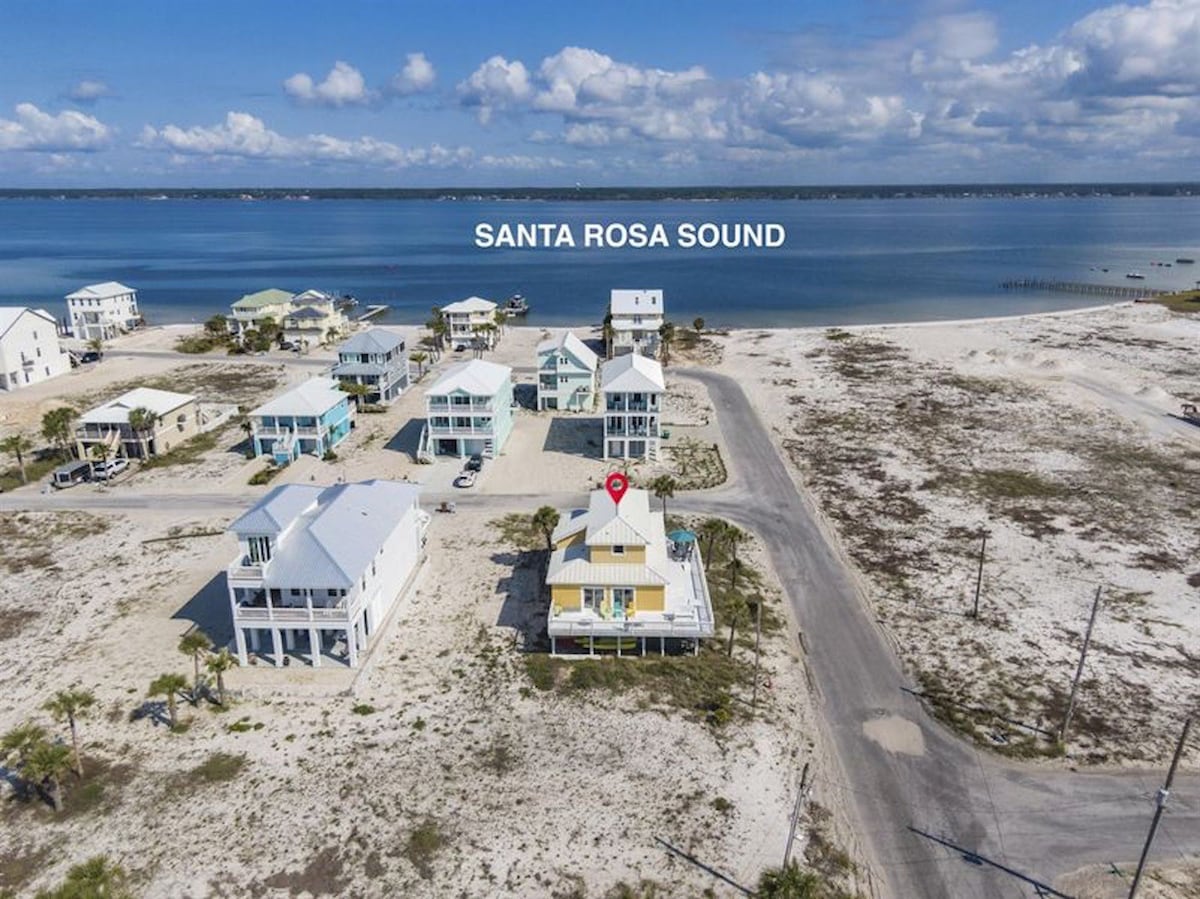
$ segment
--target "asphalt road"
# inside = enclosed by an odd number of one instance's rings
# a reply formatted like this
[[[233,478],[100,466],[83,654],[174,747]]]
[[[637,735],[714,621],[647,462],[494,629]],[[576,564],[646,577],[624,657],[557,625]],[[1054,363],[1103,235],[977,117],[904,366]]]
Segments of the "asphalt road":
[[[1087,864],[1136,860],[1153,810],[1153,795],[1164,774],[1077,774],[1014,766],[976,750],[933,721],[910,693],[901,667],[778,454],[765,427],[734,380],[710,371],[678,371],[707,385],[735,473],[729,488],[675,500],[676,509],[721,515],[752,529],[763,539],[801,627],[819,697],[819,706],[843,772],[817,784],[817,794],[824,803],[849,802],[860,834],[866,839],[880,895],[958,899],[1039,895],[1034,883],[1047,884],[1056,876]],[[1178,778],[1156,844],[1156,858],[1200,852],[1200,777]],[[881,727],[892,739],[874,740],[863,728]]]
[[[865,842],[877,897],[949,899],[1058,895],[1038,888],[1061,874],[1090,863],[1115,863],[1127,876],[1144,840],[1163,772],[1080,774],[1013,765],[976,750],[933,721],[910,692],[902,668],[868,611],[868,607],[777,452],[764,425],[734,380],[708,371],[677,371],[708,386],[730,458],[730,482],[719,490],[679,495],[672,509],[728,518],[755,532],[763,540],[801,627],[827,733],[841,770],[823,773],[816,782],[816,798],[825,804],[844,803]],[[157,509],[236,515],[254,499],[243,494],[144,493],[85,485],[64,492],[0,494],[0,509]],[[1155,846],[1155,858],[1195,857],[1200,851],[1200,776],[1178,776]],[[564,509],[585,505],[585,496],[492,494],[464,491],[423,496],[427,510],[449,499],[465,510],[527,511],[545,503]],[[884,731],[882,739],[867,735],[876,726]]]

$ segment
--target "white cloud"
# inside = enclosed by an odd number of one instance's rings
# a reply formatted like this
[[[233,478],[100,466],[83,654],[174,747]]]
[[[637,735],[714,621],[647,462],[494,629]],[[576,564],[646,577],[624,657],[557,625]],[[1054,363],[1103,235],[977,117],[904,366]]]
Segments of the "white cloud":
[[[15,151],[76,152],[98,150],[108,145],[113,135],[113,130],[95,118],[74,110],[66,110],[55,115],[42,111],[32,103],[22,103],[15,106],[15,119],[0,119],[0,151]]]
[[[436,73],[433,65],[422,52],[407,54],[405,64],[401,71],[394,76],[391,83],[391,87],[394,92],[401,95],[408,95],[428,91],[433,85],[436,79]]]
[[[496,55],[488,59],[465,80],[458,85],[458,94],[463,104],[475,108],[480,121],[487,124],[495,111],[517,107],[532,98],[533,91],[528,70],[520,61],[509,61],[502,56]]]
[[[313,78],[305,73],[297,73],[284,81],[283,86],[286,93],[300,103],[333,107],[364,104],[372,100],[372,93],[367,89],[364,77],[356,68],[343,61],[337,61],[324,80],[316,84]]]
[[[103,81],[86,79],[80,81],[71,88],[67,95],[72,101],[82,104],[91,104],[102,98],[109,96],[111,92],[107,84]]]

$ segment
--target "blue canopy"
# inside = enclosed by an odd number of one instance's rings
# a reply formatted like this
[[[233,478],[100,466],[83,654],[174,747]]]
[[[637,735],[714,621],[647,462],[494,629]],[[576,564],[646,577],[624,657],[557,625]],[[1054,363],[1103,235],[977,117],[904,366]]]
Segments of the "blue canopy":
[[[696,539],[696,534],[688,530],[681,529],[672,532],[668,535],[668,539],[675,543],[694,543]]]

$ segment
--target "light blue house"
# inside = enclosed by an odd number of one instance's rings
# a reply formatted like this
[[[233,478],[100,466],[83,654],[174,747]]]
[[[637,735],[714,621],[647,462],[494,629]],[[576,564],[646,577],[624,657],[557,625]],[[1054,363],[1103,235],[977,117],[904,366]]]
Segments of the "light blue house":
[[[353,404],[348,394],[341,390],[337,381],[323,376],[308,380],[250,412],[254,452],[256,456],[269,455],[280,465],[286,465],[304,453],[320,457],[338,445],[351,431],[353,416]]]
[[[538,376],[537,397],[539,410],[591,411],[595,403],[598,362],[598,356],[570,331],[566,331],[560,337],[539,343],[537,347]]]
[[[419,456],[425,460],[441,453],[463,457],[477,454],[488,457],[497,456],[512,430],[514,422],[512,368],[483,360],[473,360],[448,367],[444,374],[426,393],[427,420],[419,445]]]
[[[352,337],[338,348],[338,362],[331,371],[335,379],[363,385],[370,391],[363,397],[366,402],[376,404],[389,404],[409,386],[409,367],[404,338],[397,333],[383,328],[371,328]]]

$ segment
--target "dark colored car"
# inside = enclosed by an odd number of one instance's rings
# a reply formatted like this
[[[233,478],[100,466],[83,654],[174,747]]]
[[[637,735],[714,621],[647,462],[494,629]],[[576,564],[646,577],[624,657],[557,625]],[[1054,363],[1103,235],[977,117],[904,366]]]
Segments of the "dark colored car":
[[[83,363],[92,363],[100,361],[101,357],[99,352],[93,351],[84,352],[80,357],[80,361]]]
[[[478,454],[470,456],[465,466],[466,471],[480,472],[482,469],[484,461],[482,455]]]

